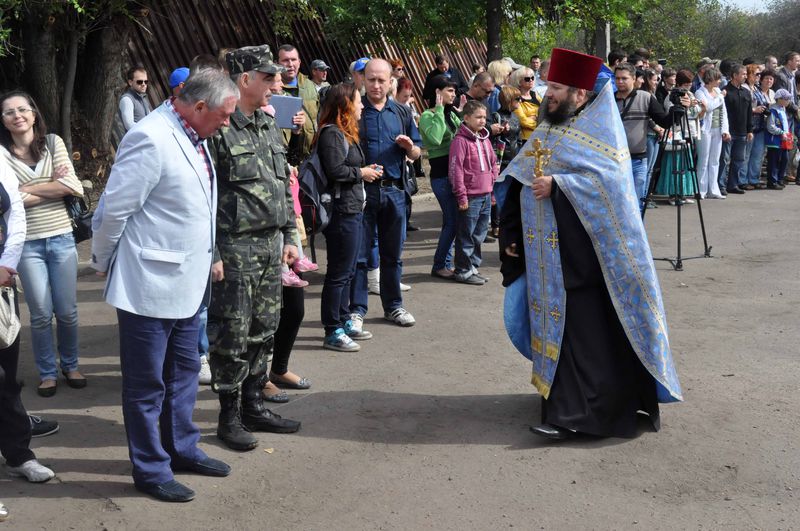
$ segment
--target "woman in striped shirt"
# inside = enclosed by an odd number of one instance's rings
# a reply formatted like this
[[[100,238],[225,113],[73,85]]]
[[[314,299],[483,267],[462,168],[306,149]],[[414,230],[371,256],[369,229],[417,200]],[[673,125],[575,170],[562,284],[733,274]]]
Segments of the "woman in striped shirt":
[[[17,178],[20,192],[26,210],[27,235],[18,269],[31,316],[32,345],[40,378],[38,394],[46,397],[55,395],[57,382],[56,354],[53,343],[52,318],[55,313],[60,368],[71,388],[86,387],[86,380],[78,370],[77,265],[77,252],[72,232],[72,225],[65,206],[64,197],[70,195],[83,196],[82,185],[76,176],[64,143],[57,135],[46,138],[46,127],[42,116],[32,98],[24,92],[14,91],[0,97],[0,143],[5,149],[3,153]]]

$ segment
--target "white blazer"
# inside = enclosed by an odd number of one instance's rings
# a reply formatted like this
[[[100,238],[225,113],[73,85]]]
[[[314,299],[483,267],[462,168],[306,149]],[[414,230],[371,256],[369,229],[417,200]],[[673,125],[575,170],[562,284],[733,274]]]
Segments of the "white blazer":
[[[209,281],[214,243],[217,195],[214,168],[210,181],[203,158],[189,139],[172,111],[163,105],[138,122],[123,138],[105,190],[93,218],[92,265],[96,270],[108,273],[105,292],[106,301],[114,307],[139,315],[157,318],[176,319],[191,317],[198,309],[204,298]]]

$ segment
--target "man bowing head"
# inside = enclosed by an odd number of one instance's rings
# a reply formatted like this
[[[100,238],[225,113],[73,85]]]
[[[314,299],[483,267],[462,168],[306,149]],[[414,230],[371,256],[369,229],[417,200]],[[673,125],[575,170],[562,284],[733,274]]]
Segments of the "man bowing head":
[[[227,465],[210,457],[197,447],[200,432],[192,422],[200,365],[197,347],[199,327],[198,311],[202,301],[207,300],[213,249],[217,198],[215,175],[205,140],[227,122],[238,101],[238,88],[225,74],[215,69],[202,69],[190,75],[178,97],[170,99],[143,119],[123,138],[105,190],[93,220],[92,266],[107,279],[104,299],[118,310],[122,380],[122,406],[135,487],[163,501],[180,502],[192,500],[194,492],[174,479],[173,471],[184,470],[212,476],[227,476],[231,469]]]

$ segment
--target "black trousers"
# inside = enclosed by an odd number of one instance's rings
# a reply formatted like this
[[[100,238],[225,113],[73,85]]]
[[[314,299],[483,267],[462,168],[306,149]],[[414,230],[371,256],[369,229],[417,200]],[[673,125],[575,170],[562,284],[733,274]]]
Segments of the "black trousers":
[[[0,349],[0,453],[5,459],[8,466],[16,467],[36,457],[29,447],[31,437],[31,428],[29,419],[20,397],[21,389],[17,380],[17,375],[19,355],[19,336],[9,348]],[[18,302],[15,296],[17,316],[19,315]]]
[[[274,348],[271,372],[278,375],[284,375],[288,370],[289,358],[304,317],[304,289],[302,288],[284,286],[282,293],[283,301],[278,328],[274,336]]]

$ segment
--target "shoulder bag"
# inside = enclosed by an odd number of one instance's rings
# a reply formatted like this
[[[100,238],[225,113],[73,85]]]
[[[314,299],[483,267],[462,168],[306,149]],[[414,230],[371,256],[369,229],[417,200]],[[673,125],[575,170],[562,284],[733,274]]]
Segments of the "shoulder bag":
[[[2,287],[0,290],[0,349],[4,349],[9,347],[13,344],[17,337],[21,327],[20,322],[15,309],[15,292],[13,288],[9,287]]]
[[[87,205],[83,198],[71,194],[63,198],[67,212],[73,228],[73,236],[76,244],[89,239],[92,237],[92,221],[93,213]],[[53,158],[55,154],[55,139],[54,135],[48,134],[46,137],[47,148]]]

